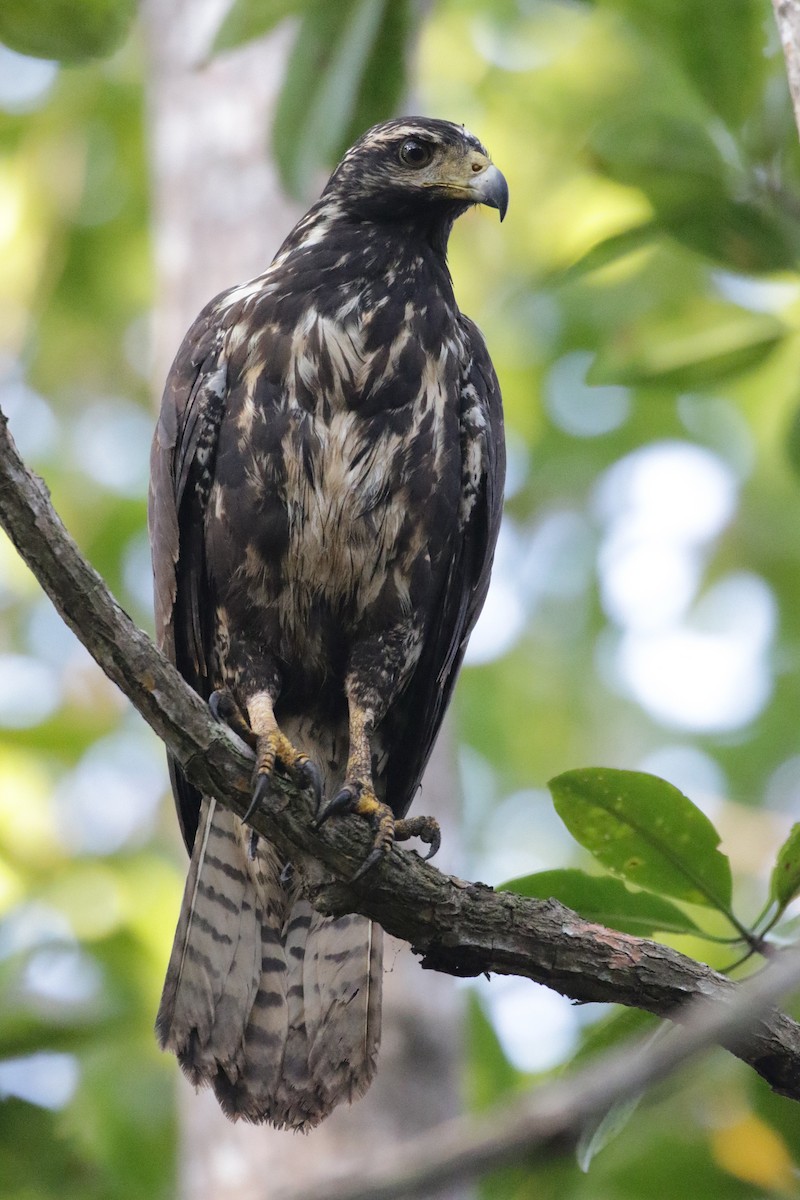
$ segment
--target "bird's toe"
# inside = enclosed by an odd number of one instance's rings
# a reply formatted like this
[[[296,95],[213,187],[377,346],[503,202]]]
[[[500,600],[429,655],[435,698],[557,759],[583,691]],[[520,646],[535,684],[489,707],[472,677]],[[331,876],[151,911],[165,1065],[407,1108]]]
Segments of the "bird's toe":
[[[257,737],[236,701],[229,690],[220,688],[212,692],[208,700],[208,706],[215,719],[229,728],[249,746],[255,751],[257,744]]]
[[[424,861],[431,858],[439,851],[441,844],[441,830],[437,821],[432,817],[423,815],[398,820],[395,824],[395,841],[405,841],[416,837],[429,847],[428,852],[422,856]]]

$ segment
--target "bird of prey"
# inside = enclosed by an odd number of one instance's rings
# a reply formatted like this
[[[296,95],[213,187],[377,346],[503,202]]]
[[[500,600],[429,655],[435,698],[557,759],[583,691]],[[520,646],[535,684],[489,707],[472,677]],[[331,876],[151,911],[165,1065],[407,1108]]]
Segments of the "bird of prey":
[[[345,154],[319,199],[293,229],[263,274],[212,299],[189,330],[169,373],[153,447],[149,510],[159,645],[214,712],[249,739],[255,750],[254,803],[262,801],[276,767],[317,792],[319,823],[334,813],[357,813],[371,823],[375,838],[361,875],[398,839],[416,834],[436,846],[435,821],[406,817],[444,715],[469,636],[485,598],[500,516],[505,462],[500,391],[482,335],[456,304],[445,252],[455,218],[480,203],[506,213],[507,182],[475,135],[450,122],[410,116],[374,126]],[[158,1035],[196,1085],[211,1085],[229,1117],[309,1130],[338,1103],[364,1093],[374,1072],[380,1033],[382,930],[362,916],[325,917],[314,910],[287,864],[239,818],[193,788],[171,762],[173,792],[191,864],[157,1022]]]

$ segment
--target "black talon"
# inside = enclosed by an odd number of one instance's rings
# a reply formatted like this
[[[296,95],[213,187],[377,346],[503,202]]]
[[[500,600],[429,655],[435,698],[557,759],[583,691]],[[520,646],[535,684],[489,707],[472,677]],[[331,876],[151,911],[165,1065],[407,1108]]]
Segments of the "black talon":
[[[352,811],[356,800],[356,796],[353,790],[346,786],[341,789],[318,813],[313,825],[314,830],[319,830],[324,823],[332,816]]]
[[[225,725],[250,747],[256,749],[257,739],[243,714],[230,692],[225,689],[216,689],[210,695],[207,703],[212,714],[218,722]]]
[[[297,781],[300,788],[307,788],[312,792],[317,809],[319,809],[322,797],[322,782],[319,770],[315,763],[310,759],[306,759],[301,765],[297,772]]]
[[[356,883],[361,879],[379,862],[385,857],[385,847],[379,846],[373,849],[355,873],[350,879],[350,883]]]
[[[437,830],[430,840],[423,838],[423,843],[428,842],[430,848],[427,853],[421,856],[423,861],[427,861],[434,857],[439,851],[441,844],[441,833]]]
[[[355,883],[362,878],[387,855],[393,843],[396,825],[390,808],[375,797],[371,783],[355,780],[344,784],[339,791],[318,813],[313,827],[317,830],[334,815],[355,813],[369,820],[374,832],[373,847],[349,882]],[[436,834],[432,829],[431,838]]]
[[[271,780],[269,775],[263,774],[259,774],[256,780],[251,801],[249,806],[242,819],[246,824],[258,807],[259,807],[265,802],[270,790]]]
[[[428,844],[430,848],[426,854],[422,856],[423,861],[427,861],[437,854],[441,846],[441,831],[438,823],[435,823],[420,834],[423,844]]]

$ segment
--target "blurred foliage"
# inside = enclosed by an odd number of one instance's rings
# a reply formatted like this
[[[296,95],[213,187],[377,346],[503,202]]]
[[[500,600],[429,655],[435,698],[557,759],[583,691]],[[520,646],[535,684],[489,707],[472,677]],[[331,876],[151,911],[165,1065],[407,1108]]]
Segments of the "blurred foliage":
[[[406,88],[414,20],[411,0],[267,0],[234,0],[213,41],[213,54],[234,49],[265,34],[286,17],[299,17],[272,131],[272,152],[286,191],[298,198],[307,197],[321,169],[334,164],[369,125],[394,115]]]
[[[306,195],[322,164],[335,163],[367,126],[391,115],[402,94],[406,78],[405,45],[411,31],[410,10],[407,0],[342,0],[333,6],[323,0],[306,8],[290,58],[274,121],[272,147],[283,181],[293,196]]]
[[[234,0],[215,35],[211,48],[211,55],[237,48],[268,33],[284,18],[300,14],[310,6],[309,0]]]
[[[555,822],[544,781],[594,764],[666,777],[712,819],[733,874],[733,910],[752,928],[769,891],[775,938],[789,937],[797,879],[798,711],[800,704],[800,495],[796,479],[800,439],[800,157],[769,0],[525,0],[438,0],[425,8],[380,0],[236,0],[215,44],[224,53],[288,17],[296,28],[271,143],[285,181],[309,199],[316,171],[368,124],[392,112],[410,85],[414,108],[464,122],[480,135],[509,179],[512,207],[502,228],[485,212],[460,220],[450,246],[458,300],[484,329],[504,388],[510,453],[507,513],[492,593],[454,704],[461,742],[469,875],[579,891],[596,910],[653,930],[720,967],[731,951],[701,938],[683,909],[653,911],[619,880],[587,874],[587,853]],[[174,1195],[174,1064],[157,1054],[151,1030],[184,867],[166,807],[162,832],[157,802],[167,789],[160,750],[60,624],[7,544],[0,549],[0,910],[0,1194],[18,1200],[54,1196],[147,1198]],[[24,456],[45,477],[67,526],[135,618],[150,627],[144,500],[151,410],[148,320],[152,294],[141,43],[133,38],[108,60],[68,70],[0,48],[0,398]],[[797,1109],[721,1052],[645,1099],[582,1175],[574,1162],[510,1171],[484,1182],[485,1197],[748,1197],[794,1194],[800,1139]],[[509,1021],[498,981],[471,992],[468,1030],[469,1100],[480,1109],[648,1024],[640,1015],[559,1006],[559,1037],[549,1035],[541,993],[522,984],[522,1020]],[[130,3],[6,4],[0,13],[0,38],[15,49],[66,61],[112,50],[133,10]],[[93,35],[61,14],[79,11],[96,21]],[[729,927],[709,909],[702,928],[722,936]],[[576,803],[563,808],[583,842]]]
[[[176,1125],[171,1070],[153,1043],[152,1022],[171,934],[180,883],[166,846],[149,845],[164,784],[160,750],[58,619],[6,541],[0,547],[0,672],[7,686],[0,721],[0,1080],[0,1194],[12,1200],[56,1196],[103,1199],[173,1196]],[[0,402],[29,464],[41,472],[68,527],[136,620],[150,627],[145,522],[147,447],[152,422],[146,315],[152,292],[141,62],[133,47],[104,64],[65,71],[17,57],[0,47],[0,255]],[[18,6],[32,22],[30,40],[10,35],[14,6],[2,6],[0,35],[17,48],[71,60],[112,49],[111,25],[101,30],[102,13],[132,16],[133,5],[82,5],[99,20],[94,34],[76,19],[76,4],[47,6]],[[11,84],[18,77],[22,98],[18,113]]]
[[[110,54],[120,46],[127,34],[136,11],[137,0],[4,0],[0,13],[0,40],[18,53],[70,63],[75,63]]]

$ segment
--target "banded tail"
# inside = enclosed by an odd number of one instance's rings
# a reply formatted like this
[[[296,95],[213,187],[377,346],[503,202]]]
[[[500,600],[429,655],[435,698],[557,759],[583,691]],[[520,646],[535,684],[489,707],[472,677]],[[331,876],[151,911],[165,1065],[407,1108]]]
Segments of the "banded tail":
[[[302,896],[296,882],[281,883],[281,864],[273,849],[261,838],[252,858],[249,853],[250,831],[237,817],[207,797],[203,806],[156,1025],[160,1045],[176,1054],[183,1069],[196,1086],[212,1086],[224,1111],[230,1118],[306,1131],[316,1125],[342,1100],[353,1101],[367,1089],[374,1073],[379,1045],[382,973],[382,929],[364,917],[350,915],[334,919],[318,914]]]

